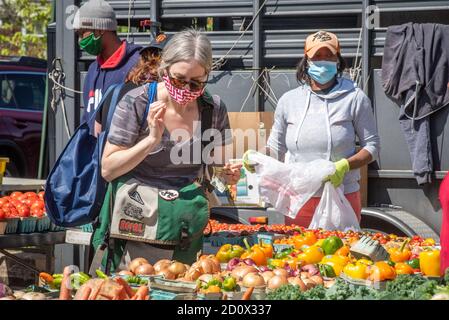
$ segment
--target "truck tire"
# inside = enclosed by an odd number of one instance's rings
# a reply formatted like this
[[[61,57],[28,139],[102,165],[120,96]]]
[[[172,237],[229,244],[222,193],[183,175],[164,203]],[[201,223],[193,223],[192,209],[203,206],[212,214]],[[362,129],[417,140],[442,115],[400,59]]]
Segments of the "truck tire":
[[[417,235],[423,238],[433,238],[437,242],[439,242],[439,235],[424,222],[410,213],[401,209],[371,207],[369,208],[363,208],[362,213],[361,228],[365,230],[386,233],[386,234],[393,233],[402,236],[412,237]]]

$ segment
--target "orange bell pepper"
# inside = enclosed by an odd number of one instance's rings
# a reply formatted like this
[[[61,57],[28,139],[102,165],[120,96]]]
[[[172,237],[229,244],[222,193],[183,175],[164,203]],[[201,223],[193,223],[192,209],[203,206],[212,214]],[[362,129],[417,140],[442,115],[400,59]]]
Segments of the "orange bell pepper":
[[[348,257],[347,256],[349,255],[350,251],[349,247],[348,246],[344,246],[342,247],[335,252],[335,255],[342,256]]]
[[[393,248],[388,251],[390,255],[390,260],[396,263],[410,260],[410,258],[412,254],[410,250],[405,248],[407,247],[406,246],[410,240],[408,239],[403,242],[403,243],[400,248]]]
[[[402,262],[397,262],[394,267],[397,274],[414,274],[414,271],[412,267],[406,263]]]
[[[273,256],[273,246],[269,244],[265,244],[260,241],[259,243],[259,247],[263,250],[266,257],[267,258],[272,258]]]
[[[256,264],[258,266],[266,265],[267,263],[267,258],[265,255],[265,253],[259,245],[255,245],[251,247],[250,246],[246,238],[245,237],[244,242],[247,250],[242,254],[241,259],[246,259],[248,258],[253,260]]]
[[[318,240],[314,232],[308,231],[309,232],[300,233],[302,234],[293,237],[294,239],[294,245],[296,249],[300,249],[305,245],[311,246],[317,242]]]
[[[373,265],[369,267],[369,275],[368,279],[372,281],[377,281],[392,280],[396,278],[396,272],[394,268],[392,267],[387,263],[383,261],[378,261],[380,262],[377,262]]]

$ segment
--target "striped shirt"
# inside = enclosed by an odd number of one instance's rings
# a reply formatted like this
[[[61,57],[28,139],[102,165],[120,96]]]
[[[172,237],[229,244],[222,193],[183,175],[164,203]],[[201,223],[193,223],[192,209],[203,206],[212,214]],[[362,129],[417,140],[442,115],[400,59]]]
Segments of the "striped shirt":
[[[160,188],[180,188],[194,181],[201,171],[201,129],[199,125],[191,140],[178,143],[172,140],[168,131],[164,131],[160,144],[136,167],[130,173],[133,177],[146,184]],[[149,129],[144,115],[148,100],[147,85],[132,90],[125,95],[117,105],[112,121],[108,139],[109,143],[130,148],[149,135]],[[198,99],[200,121],[202,108],[213,108],[211,129],[216,129],[217,134],[212,142],[213,146],[222,146],[232,143],[232,138],[226,106],[220,99],[214,98],[206,92],[203,96]],[[182,160],[176,155],[183,155]]]

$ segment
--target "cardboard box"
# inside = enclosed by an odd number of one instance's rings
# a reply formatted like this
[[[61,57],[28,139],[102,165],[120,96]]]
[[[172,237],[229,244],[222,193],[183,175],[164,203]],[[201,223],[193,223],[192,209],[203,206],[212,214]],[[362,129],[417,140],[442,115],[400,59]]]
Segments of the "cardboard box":
[[[274,112],[229,112],[228,114],[231,128],[233,131],[232,159],[240,159],[247,149],[259,150],[265,147],[274,121]]]

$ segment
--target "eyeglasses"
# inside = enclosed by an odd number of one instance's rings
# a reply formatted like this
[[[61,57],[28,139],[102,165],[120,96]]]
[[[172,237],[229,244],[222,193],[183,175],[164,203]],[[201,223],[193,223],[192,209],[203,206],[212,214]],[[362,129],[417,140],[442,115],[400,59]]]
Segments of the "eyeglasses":
[[[207,84],[208,82],[207,80],[203,82],[195,80],[185,81],[172,76],[171,75],[169,71],[167,69],[167,74],[170,80],[173,85],[174,86],[179,89],[184,89],[188,83],[190,90],[194,91],[198,91],[203,89]]]

